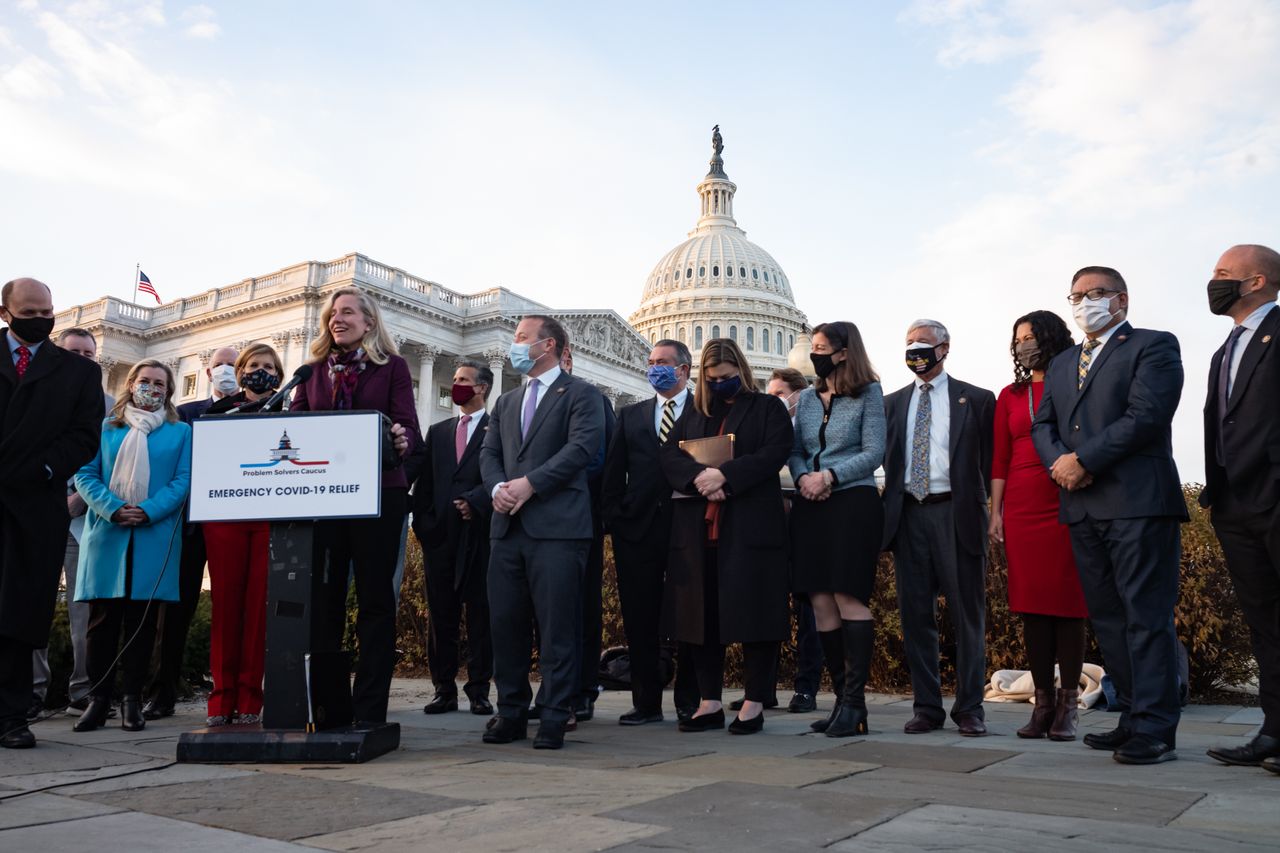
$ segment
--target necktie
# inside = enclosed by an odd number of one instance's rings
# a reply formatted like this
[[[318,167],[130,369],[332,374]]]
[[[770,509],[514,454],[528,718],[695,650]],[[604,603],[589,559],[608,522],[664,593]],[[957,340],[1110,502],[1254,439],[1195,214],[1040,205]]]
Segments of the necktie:
[[[18,377],[21,379],[29,366],[31,359],[31,351],[25,346],[19,346],[16,350],[18,358],[15,364],[15,369]]]
[[[527,398],[524,405],[522,419],[522,437],[527,436],[538,404],[538,391],[540,384],[539,379],[533,378],[528,385],[528,389]]]
[[[465,452],[468,442],[467,436],[468,425],[473,417],[469,414],[463,414],[459,420],[455,435],[455,443],[456,461],[460,462]]]
[[[1217,411],[1218,425],[1215,444],[1216,458],[1219,465],[1225,465],[1225,456],[1222,435],[1222,428],[1226,413],[1230,396],[1230,375],[1235,346],[1240,336],[1245,330],[1244,326],[1237,325],[1232,330],[1224,346],[1224,352],[1217,376]]]
[[[929,493],[929,476],[930,468],[929,461],[931,418],[931,393],[932,387],[930,383],[923,383],[920,387],[920,391],[913,431],[911,463],[908,492],[918,500],[923,500]]]
[[[660,445],[664,445],[667,441],[671,430],[674,426],[676,401],[672,399],[665,402],[663,408],[663,412],[658,434],[658,438]]]
[[[1081,353],[1078,366],[1078,390],[1081,390],[1090,369],[1093,351],[1102,344],[1098,339],[1091,339],[1084,342]]]

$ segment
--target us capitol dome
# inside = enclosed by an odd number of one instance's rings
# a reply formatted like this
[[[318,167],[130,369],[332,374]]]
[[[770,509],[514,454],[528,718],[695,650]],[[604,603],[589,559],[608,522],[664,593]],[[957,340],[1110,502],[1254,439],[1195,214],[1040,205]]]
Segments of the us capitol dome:
[[[651,344],[661,339],[675,339],[688,344],[693,352],[695,372],[703,343],[717,337],[732,338],[743,349],[757,379],[766,380],[773,369],[787,366],[790,351],[803,347],[806,366],[808,349],[807,318],[796,306],[790,282],[780,265],[766,250],[751,242],[733,217],[733,201],[737,188],[724,171],[722,138],[717,125],[713,131],[711,169],[696,188],[701,200],[701,215],[687,239],[665,254],[647,278],[640,307],[629,317],[630,324]]]

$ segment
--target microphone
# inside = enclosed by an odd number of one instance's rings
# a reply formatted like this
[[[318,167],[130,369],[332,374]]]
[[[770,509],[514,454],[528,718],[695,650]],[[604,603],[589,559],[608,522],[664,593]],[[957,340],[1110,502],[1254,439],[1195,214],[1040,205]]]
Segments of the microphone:
[[[310,379],[313,373],[313,368],[311,364],[303,364],[295,370],[291,379],[272,396],[267,401],[262,407],[263,410],[269,409],[278,403],[294,388]]]

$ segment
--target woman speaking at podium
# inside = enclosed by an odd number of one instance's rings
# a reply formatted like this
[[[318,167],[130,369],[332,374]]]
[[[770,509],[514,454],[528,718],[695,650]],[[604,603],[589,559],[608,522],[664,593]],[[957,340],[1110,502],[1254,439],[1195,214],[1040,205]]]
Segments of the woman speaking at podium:
[[[319,333],[311,348],[313,374],[297,389],[290,411],[376,410],[389,417],[396,455],[393,468],[384,460],[380,516],[376,518],[320,520],[316,526],[316,566],[332,567],[326,580],[324,571],[315,572],[313,638],[315,650],[340,650],[345,626],[348,566],[353,564],[358,606],[356,625],[360,657],[353,688],[353,714],[358,723],[385,723],[395,659],[395,601],[394,578],[403,523],[406,515],[408,485],[401,460],[421,442],[409,367],[399,355],[374,299],[360,287],[348,286],[333,291],[322,310]]]

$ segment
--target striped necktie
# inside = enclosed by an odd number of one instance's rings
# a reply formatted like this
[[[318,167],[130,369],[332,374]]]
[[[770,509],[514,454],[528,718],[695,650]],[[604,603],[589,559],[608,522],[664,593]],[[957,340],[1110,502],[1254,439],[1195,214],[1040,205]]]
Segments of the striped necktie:
[[[662,418],[659,426],[658,437],[660,445],[664,445],[667,441],[675,422],[675,412],[676,402],[673,398],[664,402]]]
[[[1101,345],[1101,341],[1097,339],[1092,339],[1084,341],[1078,365],[1078,390],[1081,390],[1090,369],[1093,351]]]

